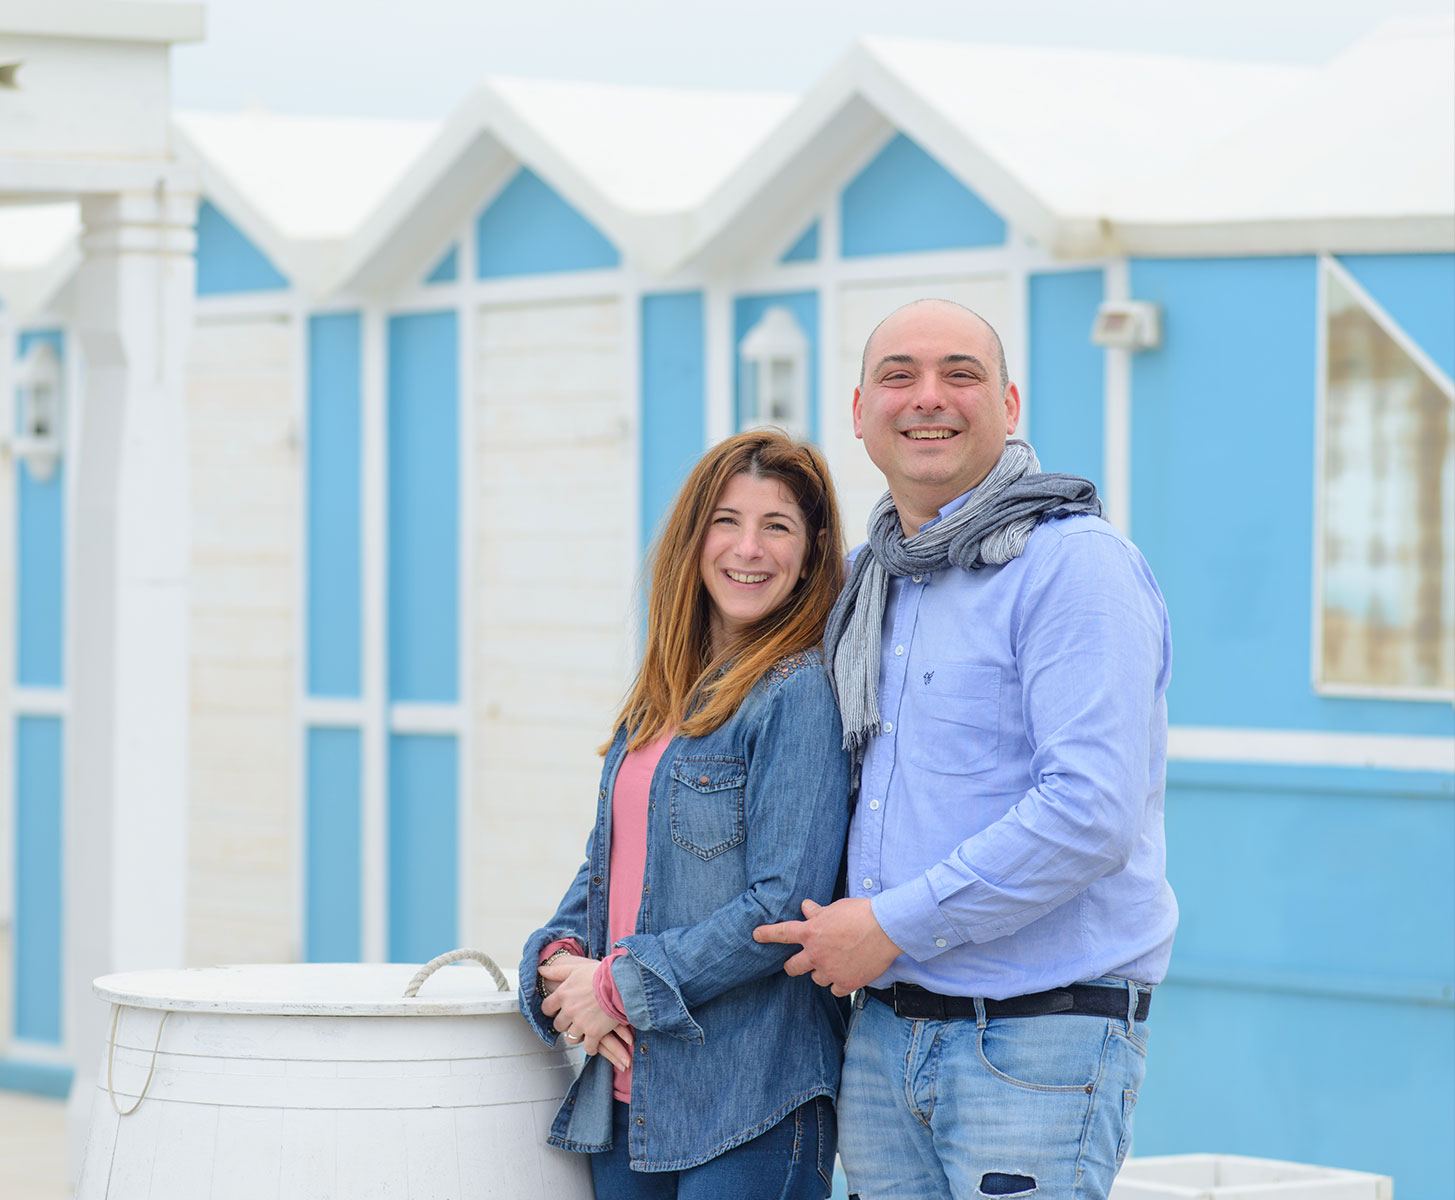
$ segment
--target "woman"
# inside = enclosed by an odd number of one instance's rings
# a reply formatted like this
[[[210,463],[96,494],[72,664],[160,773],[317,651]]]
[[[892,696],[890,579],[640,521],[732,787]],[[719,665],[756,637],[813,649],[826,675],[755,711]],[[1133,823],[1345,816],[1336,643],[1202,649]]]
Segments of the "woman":
[[[753,431],[723,441],[697,464],[678,496],[651,558],[646,653],[604,755],[596,821],[583,864],[552,919],[527,942],[520,970],[522,1012],[548,1045],[561,1033],[590,1056],[555,1118],[548,1141],[565,1149],[591,1153],[597,1200],[827,1197],[837,1137],[832,1108],[840,1070],[844,1015],[829,991],[781,970],[790,948],[754,943],[755,925],[800,917],[803,900],[830,900],[847,825],[848,768],[839,718],[816,646],[842,582],[842,539],[834,491],[820,454],[773,431]]]

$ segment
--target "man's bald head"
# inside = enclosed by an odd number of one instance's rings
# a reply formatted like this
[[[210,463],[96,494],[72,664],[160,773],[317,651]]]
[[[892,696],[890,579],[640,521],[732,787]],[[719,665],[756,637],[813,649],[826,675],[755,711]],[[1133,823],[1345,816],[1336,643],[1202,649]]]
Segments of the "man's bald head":
[[[982,316],[965,306],[950,300],[934,298],[925,298],[910,302],[891,312],[876,325],[866,341],[861,358],[861,370],[858,387],[863,388],[871,349],[880,330],[886,323],[905,313],[923,306],[940,306],[957,310],[969,316],[979,323],[989,335],[996,353],[1000,389],[1003,394],[1009,383],[1008,371],[1003,346],[997,331]]]

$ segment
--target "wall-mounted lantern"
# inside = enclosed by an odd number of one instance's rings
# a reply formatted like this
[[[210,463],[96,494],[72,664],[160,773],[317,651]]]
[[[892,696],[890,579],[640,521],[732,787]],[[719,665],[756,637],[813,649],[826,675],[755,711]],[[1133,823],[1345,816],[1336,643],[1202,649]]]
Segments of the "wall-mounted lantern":
[[[1105,301],[1099,306],[1091,331],[1091,342],[1102,347],[1135,350],[1155,348],[1160,344],[1161,336],[1160,305],[1151,302],[1129,301]]]
[[[63,374],[60,360],[52,346],[43,340],[36,340],[21,359],[17,373],[18,407],[17,434],[8,441],[12,453],[25,464],[34,480],[44,481],[52,476],[61,457],[63,444]]]
[[[781,427],[794,437],[808,436],[808,367],[809,343],[792,312],[784,306],[768,308],[739,344],[739,429],[747,429],[769,425]]]

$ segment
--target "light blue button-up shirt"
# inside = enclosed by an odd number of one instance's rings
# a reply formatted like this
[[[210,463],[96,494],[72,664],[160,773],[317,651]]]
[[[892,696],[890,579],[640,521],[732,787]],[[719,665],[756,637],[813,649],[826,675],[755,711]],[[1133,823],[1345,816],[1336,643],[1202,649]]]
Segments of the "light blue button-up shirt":
[[[944,994],[1005,998],[1114,974],[1153,985],[1164,977],[1177,920],[1176,902],[1165,878],[1164,800],[1170,631],[1163,598],[1141,553],[1105,521],[1088,515],[1042,522],[1020,556],[1006,564],[969,572],[952,566],[928,575],[892,580],[883,624],[879,699],[883,731],[869,740],[848,849],[849,894],[870,898],[876,919],[903,952],[874,986],[907,981]],[[940,509],[939,521],[965,504],[968,494]]]

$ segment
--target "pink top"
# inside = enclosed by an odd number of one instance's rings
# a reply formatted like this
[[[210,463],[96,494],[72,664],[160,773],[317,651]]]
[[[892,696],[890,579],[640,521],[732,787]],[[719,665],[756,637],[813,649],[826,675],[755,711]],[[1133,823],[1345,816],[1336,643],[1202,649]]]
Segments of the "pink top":
[[[670,731],[649,744],[626,755],[619,766],[612,793],[612,827],[608,872],[608,945],[635,933],[644,883],[650,784],[657,766],[673,735]],[[610,969],[612,961],[626,950],[616,950],[605,957],[592,978],[598,1004],[607,1014],[623,1024],[628,1023]],[[613,1092],[617,1100],[630,1103],[631,1070],[615,1070]],[[550,943],[541,953],[542,960],[563,945],[579,954],[584,952],[574,941]]]
[[[608,923],[609,945],[635,933],[644,883],[650,785],[654,772],[672,737],[670,732],[625,756],[617,772],[612,797],[612,829],[609,862]],[[605,958],[594,977],[598,1002],[606,1013],[625,1023],[619,995],[611,975],[611,961],[626,950],[617,950]],[[623,1102],[630,1102],[631,1071],[615,1071],[613,1095]]]

